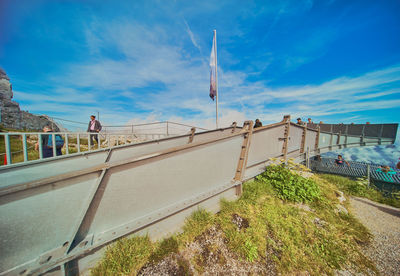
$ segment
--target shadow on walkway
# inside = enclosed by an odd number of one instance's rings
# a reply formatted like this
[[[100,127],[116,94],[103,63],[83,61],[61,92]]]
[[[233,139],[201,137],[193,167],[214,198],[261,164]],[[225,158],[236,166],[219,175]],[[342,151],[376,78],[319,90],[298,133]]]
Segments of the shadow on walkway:
[[[362,198],[357,197],[353,197],[353,199],[375,207],[381,211],[393,216],[400,218],[400,209],[394,207],[388,206],[389,207],[384,207],[382,206],[383,204],[373,202],[369,200]]]

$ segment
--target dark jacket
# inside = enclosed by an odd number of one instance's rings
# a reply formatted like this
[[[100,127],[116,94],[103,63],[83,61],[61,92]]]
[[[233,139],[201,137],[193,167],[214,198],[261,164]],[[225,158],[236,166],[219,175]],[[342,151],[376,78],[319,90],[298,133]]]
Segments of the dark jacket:
[[[53,157],[53,148],[48,146],[48,140],[53,138],[52,137],[50,134],[42,134],[41,138],[42,148],[42,152],[43,158]],[[62,151],[61,148],[56,148],[56,154],[57,156],[62,155]]]
[[[97,120],[95,120],[94,131],[99,132],[97,131],[101,131],[102,127],[99,121]],[[89,121],[87,132],[90,132],[91,124],[92,121]]]

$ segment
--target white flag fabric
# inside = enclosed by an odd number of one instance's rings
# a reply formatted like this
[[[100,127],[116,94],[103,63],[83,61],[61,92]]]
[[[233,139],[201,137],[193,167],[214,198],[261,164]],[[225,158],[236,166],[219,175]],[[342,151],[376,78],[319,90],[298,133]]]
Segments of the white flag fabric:
[[[213,43],[210,58],[210,90],[209,95],[212,100],[214,100],[215,97],[217,92],[216,89],[216,62],[215,49],[216,45],[215,44],[216,41],[215,34],[213,38]]]

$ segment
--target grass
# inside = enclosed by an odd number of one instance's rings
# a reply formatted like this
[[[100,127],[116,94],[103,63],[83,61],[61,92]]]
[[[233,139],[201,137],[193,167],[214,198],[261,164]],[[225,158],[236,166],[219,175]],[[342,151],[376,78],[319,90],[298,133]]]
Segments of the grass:
[[[336,175],[328,174],[320,174],[319,177],[330,182],[335,184],[339,189],[349,195],[368,198],[369,199],[381,203],[400,208],[400,199],[397,197],[395,192],[393,196],[388,197],[384,195],[372,185],[369,188],[365,181],[360,179],[356,180],[346,177]]]
[[[157,262],[172,252],[176,253],[184,250],[203,233],[212,227],[222,230],[228,248],[237,255],[239,259],[249,262],[256,262],[262,265],[272,261],[279,273],[293,275],[308,272],[312,275],[333,275],[336,269],[352,267],[359,272],[376,271],[374,266],[362,253],[361,245],[368,243],[371,237],[367,229],[350,214],[336,213],[335,206],[338,202],[335,192],[337,188],[334,181],[316,176],[306,181],[301,176],[292,173],[286,168],[273,169],[272,173],[282,173],[301,185],[315,185],[319,188],[317,195],[315,187],[308,191],[318,196],[312,197],[304,195],[304,191],[293,192],[288,198],[282,197],[280,188],[286,189],[284,185],[278,185],[271,180],[285,182],[285,180],[269,179],[268,172],[263,176],[244,184],[242,197],[235,201],[221,200],[221,211],[215,215],[203,210],[196,211],[187,219],[182,232],[171,237],[158,242],[150,242],[148,237],[138,237],[120,239],[116,244],[109,247],[104,257],[92,271],[92,275],[136,275],[142,266],[153,262]],[[300,209],[292,199],[293,195],[305,199],[311,211]],[[200,275],[204,270],[195,259],[185,261],[192,264]],[[234,222],[236,218],[240,218],[241,228]],[[316,220],[324,222],[322,226],[315,223]]]

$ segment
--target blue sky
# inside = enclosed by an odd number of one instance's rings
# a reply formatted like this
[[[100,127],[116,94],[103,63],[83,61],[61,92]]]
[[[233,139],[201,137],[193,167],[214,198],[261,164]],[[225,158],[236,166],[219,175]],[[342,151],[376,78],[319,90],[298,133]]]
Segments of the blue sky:
[[[400,1],[392,1],[207,1],[182,1],[16,0],[0,0],[0,63],[11,79],[14,91],[14,99],[20,103],[22,109],[41,114],[86,122],[90,114],[98,112],[104,124],[121,124],[168,120],[214,128],[215,106],[209,96],[209,61],[213,29],[217,29],[218,39],[219,86],[221,126],[229,125],[233,121],[259,118],[265,123],[280,121],[284,114],[332,123],[399,122],[400,106]]]
[[[167,120],[190,123],[210,128],[214,126],[215,106],[208,96],[209,84],[209,58],[212,40],[212,30],[216,28],[218,36],[219,88],[221,125],[227,125],[234,121],[259,118],[266,123],[280,121],[284,114],[327,122],[363,123],[398,122],[400,107],[400,1],[172,1],[110,1],[0,0],[0,64],[11,78],[14,90],[14,99],[20,103],[22,109],[78,121],[87,121],[88,116],[99,111],[102,121],[107,124],[119,124]]]

